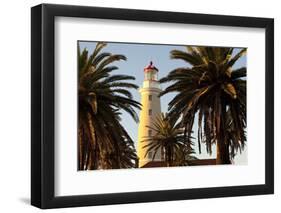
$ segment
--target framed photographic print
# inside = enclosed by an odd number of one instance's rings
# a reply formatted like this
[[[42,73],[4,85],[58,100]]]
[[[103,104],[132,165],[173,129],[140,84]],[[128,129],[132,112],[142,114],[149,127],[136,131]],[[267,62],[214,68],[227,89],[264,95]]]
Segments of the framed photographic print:
[[[261,18],[137,10],[43,4],[31,8],[32,78],[31,204],[41,208],[52,208],[190,199],[270,194],[274,191],[274,20],[267,18]]]

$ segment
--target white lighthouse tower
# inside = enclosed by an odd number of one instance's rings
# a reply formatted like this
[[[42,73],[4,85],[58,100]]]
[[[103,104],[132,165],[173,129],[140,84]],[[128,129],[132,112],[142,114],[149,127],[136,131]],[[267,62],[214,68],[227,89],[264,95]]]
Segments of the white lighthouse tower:
[[[155,132],[146,126],[150,126],[153,127],[153,123],[157,116],[161,115],[161,107],[159,95],[161,91],[160,84],[158,80],[158,69],[154,66],[152,60],[149,65],[144,68],[144,80],[142,88],[140,88],[141,100],[142,108],[140,112],[140,120],[138,130],[138,142],[137,151],[139,159],[139,167],[142,167],[153,160],[154,150],[147,152],[148,147],[143,147],[149,143],[145,141],[148,137],[154,136]],[[153,161],[161,161],[161,152],[162,151],[158,150]]]

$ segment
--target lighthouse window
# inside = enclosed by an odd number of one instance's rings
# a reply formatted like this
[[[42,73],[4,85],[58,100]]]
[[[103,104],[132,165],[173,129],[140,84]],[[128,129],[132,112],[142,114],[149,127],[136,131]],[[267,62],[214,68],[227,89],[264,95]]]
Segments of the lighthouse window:
[[[148,72],[147,74],[148,76],[148,80],[152,80],[152,72]]]
[[[148,73],[145,73],[145,80],[148,80]]]
[[[152,78],[152,80],[157,80],[157,73],[155,73],[157,72],[153,73]]]
[[[149,101],[152,101],[152,95],[149,95]]]
[[[148,136],[152,136],[152,130],[148,130]]]
[[[149,109],[149,115],[152,115],[152,109]]]

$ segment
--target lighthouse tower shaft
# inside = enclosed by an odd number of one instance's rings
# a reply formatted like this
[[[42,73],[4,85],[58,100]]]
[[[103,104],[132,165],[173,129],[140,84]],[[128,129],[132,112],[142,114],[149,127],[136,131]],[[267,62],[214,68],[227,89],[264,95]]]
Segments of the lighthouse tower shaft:
[[[152,61],[149,67],[145,67],[145,79],[142,88],[139,90],[141,95],[141,100],[142,108],[140,114],[140,121],[138,131],[138,142],[137,151],[139,159],[139,167],[142,167],[151,161],[161,161],[161,149],[157,150],[155,157],[153,158],[155,150],[147,150],[150,148],[145,146],[152,142],[147,140],[155,135],[155,130],[148,127],[153,127],[153,124],[156,119],[161,113],[161,107],[159,95],[161,91],[160,84],[157,79],[157,75],[158,69],[152,65]]]

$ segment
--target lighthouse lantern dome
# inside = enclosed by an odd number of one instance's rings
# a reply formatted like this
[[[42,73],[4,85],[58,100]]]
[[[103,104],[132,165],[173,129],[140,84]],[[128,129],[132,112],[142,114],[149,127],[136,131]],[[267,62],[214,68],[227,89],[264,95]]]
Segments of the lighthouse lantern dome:
[[[158,79],[158,69],[154,66],[152,61],[150,61],[150,64],[144,68],[145,78],[144,80],[153,81],[157,81]]]

